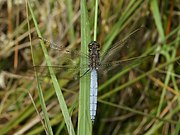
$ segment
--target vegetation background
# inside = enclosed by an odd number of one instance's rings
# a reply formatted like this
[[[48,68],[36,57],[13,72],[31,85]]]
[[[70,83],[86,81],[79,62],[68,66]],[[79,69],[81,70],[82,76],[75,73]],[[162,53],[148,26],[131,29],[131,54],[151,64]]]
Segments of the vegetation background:
[[[32,0],[26,1],[14,0],[2,0],[0,3],[0,106],[0,134],[17,135],[24,134],[28,135],[47,134],[84,134],[129,135],[149,135],[153,134],[162,135],[178,135],[180,132],[180,95],[179,91],[180,87],[180,26],[180,0],[109,0],[99,1],[99,5],[97,20],[97,28],[95,32],[92,30],[96,22],[94,19],[95,5],[95,1],[74,0]],[[89,102],[88,75],[79,81],[77,75],[79,71],[62,69],[55,66],[53,68],[56,78],[50,68],[46,70],[51,65],[66,64],[65,59],[73,58],[69,64],[74,65],[79,65],[79,58],[73,55],[66,57],[66,52],[48,48],[48,41],[63,45],[63,48],[77,52],[88,53],[87,44],[92,38],[94,33],[97,32],[97,40],[101,45],[101,52],[104,52],[115,43],[119,41],[123,42],[124,37],[128,37],[132,31],[143,27],[143,30],[134,34],[128,38],[128,44],[119,55],[123,59],[129,58],[135,55],[154,55],[153,59],[149,59],[141,60],[141,64],[130,64],[125,63],[115,68],[113,73],[99,77],[98,101],[98,107],[96,119],[93,126],[89,118],[88,104]],[[43,40],[39,40],[39,35],[47,40],[43,45]],[[35,72],[32,68],[37,64]]]

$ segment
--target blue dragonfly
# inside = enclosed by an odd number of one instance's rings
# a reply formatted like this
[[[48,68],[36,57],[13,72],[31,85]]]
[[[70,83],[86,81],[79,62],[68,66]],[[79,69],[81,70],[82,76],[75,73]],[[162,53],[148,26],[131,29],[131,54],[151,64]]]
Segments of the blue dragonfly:
[[[78,78],[82,77],[88,73],[90,73],[90,111],[89,109],[90,117],[93,123],[94,123],[96,115],[97,108],[98,78],[98,74],[103,71],[103,74],[107,74],[108,72],[113,70],[117,66],[119,70],[120,69],[119,67],[129,66],[130,65],[140,63],[147,59],[151,57],[152,59],[153,55],[148,55],[142,56],[138,54],[130,58],[123,58],[122,54],[127,53],[129,52],[127,51],[139,52],[143,53],[143,47],[137,48],[139,47],[132,43],[136,43],[132,41],[134,40],[138,40],[134,37],[139,34],[137,33],[144,29],[143,27],[139,27],[141,28],[137,29],[131,33],[125,38],[114,44],[106,52],[102,52],[102,55],[100,55],[100,45],[97,41],[93,41],[88,44],[89,52],[88,56],[84,54],[81,52],[75,50],[71,51],[67,49],[64,49],[64,46],[58,46],[57,44],[50,42],[44,38],[40,38],[49,44],[51,48],[52,48],[59,51],[64,51],[65,53],[70,55],[70,57],[67,57],[68,61],[72,64],[67,64],[67,61],[62,61],[65,63],[58,65],[54,65],[52,68],[56,71],[57,71],[62,68],[67,70],[67,68],[71,70],[78,70],[78,71],[82,68],[88,67],[88,68],[84,74]],[[73,60],[74,56],[78,56],[85,57],[89,60],[88,65],[80,66],[82,67],[75,65],[75,66],[71,63]]]

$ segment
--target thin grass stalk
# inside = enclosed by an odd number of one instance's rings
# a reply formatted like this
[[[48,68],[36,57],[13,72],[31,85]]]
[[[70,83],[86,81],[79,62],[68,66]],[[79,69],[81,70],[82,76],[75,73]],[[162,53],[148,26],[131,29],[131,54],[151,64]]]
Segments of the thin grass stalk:
[[[47,132],[46,130],[46,126],[45,129],[46,134],[53,135],[53,133],[49,118],[47,110],[45,103],[44,97],[43,94],[40,83],[38,79],[38,76],[36,70],[34,70],[35,72],[35,76],[38,87],[38,91],[40,103],[42,108],[44,118],[45,124],[47,127]],[[27,20],[29,35],[30,43],[32,58],[34,68],[35,66],[35,59],[33,49],[31,42],[30,26],[28,16],[29,16],[28,9],[29,4],[26,0],[26,6]],[[32,17],[34,17],[33,15]]]
[[[64,117],[65,122],[67,127],[68,133],[73,135],[75,134],[73,126],[70,115],[69,114],[66,103],[65,101],[61,90],[55,75],[53,71],[51,63],[46,49],[43,41],[41,40],[40,44],[44,54],[45,58],[48,68],[52,81],[54,87],[58,100],[62,113]],[[36,20],[32,9],[29,2],[28,1],[28,6],[33,19],[34,24],[37,31],[38,36],[41,37],[42,37]]]

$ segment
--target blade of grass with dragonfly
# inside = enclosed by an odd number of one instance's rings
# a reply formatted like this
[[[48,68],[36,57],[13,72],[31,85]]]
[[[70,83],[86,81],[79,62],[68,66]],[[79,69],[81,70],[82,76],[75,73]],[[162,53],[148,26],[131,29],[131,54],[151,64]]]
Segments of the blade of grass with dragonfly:
[[[48,56],[48,54],[43,41],[41,39],[40,45],[41,43],[41,47],[43,51],[45,58],[48,68],[48,70],[49,70],[53,85],[58,99],[61,110],[64,117],[65,122],[67,127],[68,133],[73,135],[75,134],[73,126],[70,115],[69,114],[66,103],[65,101],[61,90],[55,75],[51,67],[52,67],[50,60]],[[41,37],[42,37],[40,31],[35,17],[33,11],[29,2],[28,1],[28,6],[33,19],[34,24],[37,31],[38,36]]]
[[[90,135],[91,133],[90,121],[89,108],[89,96],[90,90],[90,78],[89,74],[86,74],[80,78],[80,83],[79,100],[79,106],[78,123],[78,135]],[[86,1],[85,0],[81,0],[81,52],[83,52],[86,56],[88,53],[88,45],[90,41],[90,28],[88,14],[86,5]],[[81,57],[81,61],[80,66],[83,65],[87,65],[88,63],[88,59],[86,59],[83,57]],[[85,69],[80,69],[80,75],[83,75],[86,71],[88,67]]]

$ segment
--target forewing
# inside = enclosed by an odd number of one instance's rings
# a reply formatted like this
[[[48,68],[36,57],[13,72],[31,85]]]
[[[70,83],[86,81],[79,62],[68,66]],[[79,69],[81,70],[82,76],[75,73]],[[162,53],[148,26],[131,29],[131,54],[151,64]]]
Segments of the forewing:
[[[55,73],[57,77],[61,78],[65,78],[69,79],[73,77],[72,76],[75,78],[79,78],[79,69],[82,68],[86,68],[87,66],[88,65],[84,65],[80,67],[79,66],[80,57],[84,57],[87,58],[89,57],[80,52],[78,45],[71,44],[71,45],[64,46],[62,45],[58,45],[45,39],[41,38],[40,39],[44,41],[45,41],[51,61],[52,66],[51,67]],[[34,70],[38,73],[40,77],[49,77],[50,75],[48,69],[49,67],[45,65],[37,65],[33,67],[29,70]],[[44,62],[43,62],[41,63],[46,63]]]
[[[142,53],[143,46],[142,45],[142,35],[144,35],[145,31],[145,27],[141,27],[128,34],[129,35],[122,39],[120,38],[122,37],[117,38],[117,41],[112,45],[111,46],[106,52],[101,52],[102,56],[100,57],[102,58],[101,61],[103,63],[107,61],[118,61],[120,60],[129,58],[134,57],[140,56]],[[140,47],[141,49],[141,50],[139,49]]]
[[[142,38],[145,33],[145,29],[146,28],[142,27],[138,29],[129,34],[127,37],[122,40],[119,41],[113,45],[112,46],[107,52],[103,53],[103,56],[102,56],[100,69],[104,71],[108,71],[118,67],[118,69],[122,69],[124,67],[135,64],[141,63],[145,60],[154,56],[152,55],[146,55],[146,56],[143,54],[146,48],[142,41],[144,39]]]

